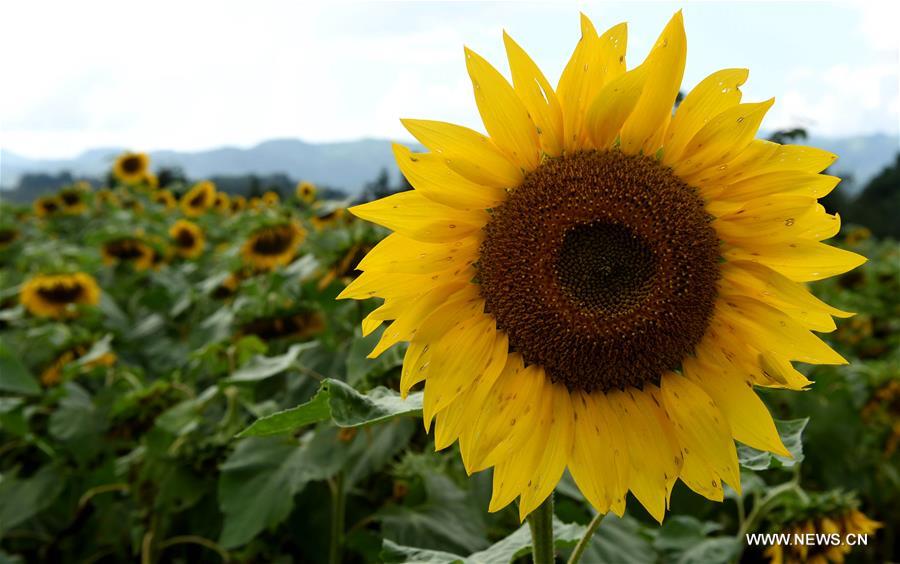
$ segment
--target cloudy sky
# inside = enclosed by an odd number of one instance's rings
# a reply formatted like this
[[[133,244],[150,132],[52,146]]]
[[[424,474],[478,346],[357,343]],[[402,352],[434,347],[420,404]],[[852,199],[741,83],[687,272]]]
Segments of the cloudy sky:
[[[500,30],[506,29],[534,58],[554,83],[578,38],[578,11],[584,11],[600,30],[624,20],[629,24],[629,67],[640,61],[673,12],[683,6],[689,46],[684,86],[692,86],[716,68],[747,67],[751,69],[744,100],[777,99],[763,128],[803,125],[817,135],[840,136],[879,132],[899,134],[900,42],[895,27],[900,18],[900,3],[737,2],[671,3],[468,3],[210,2],[27,2],[6,3],[0,33],[3,86],[0,90],[0,147],[29,157],[71,157],[88,148],[119,146],[142,150],[163,149],[195,150],[227,145],[248,146],[270,138],[292,137],[317,142],[374,137],[410,139],[398,122],[399,117],[427,117],[479,127],[463,58],[463,44],[482,54],[507,73]]]

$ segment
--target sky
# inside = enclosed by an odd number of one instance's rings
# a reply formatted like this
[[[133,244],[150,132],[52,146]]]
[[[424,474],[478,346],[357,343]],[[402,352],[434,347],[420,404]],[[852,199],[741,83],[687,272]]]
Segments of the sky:
[[[501,35],[503,28],[530,53],[554,85],[579,37],[579,10],[589,16],[600,31],[627,20],[629,68],[641,62],[669,18],[682,8],[689,45],[683,88],[687,89],[718,68],[749,67],[750,79],[743,89],[745,102],[777,98],[762,127],[768,130],[801,125],[817,136],[843,136],[900,132],[900,33],[900,2],[821,3],[817,2],[682,2],[678,3],[490,2],[268,2],[264,1],[44,2],[6,2],[1,28],[0,148],[33,158],[70,158],[90,148],[123,147],[138,150],[199,150],[224,146],[248,147],[272,138],[298,138],[311,142],[341,141],[369,137],[411,140],[398,119],[412,117],[449,121],[482,130],[464,64],[464,44],[484,56],[508,76]]]

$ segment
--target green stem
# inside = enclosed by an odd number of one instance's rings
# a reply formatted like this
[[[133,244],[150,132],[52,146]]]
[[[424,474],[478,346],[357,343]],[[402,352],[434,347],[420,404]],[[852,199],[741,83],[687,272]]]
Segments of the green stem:
[[[343,472],[339,472],[334,479],[329,481],[332,497],[331,528],[331,534],[329,556],[329,560],[330,564],[340,564],[342,556],[342,550],[344,530],[346,498],[344,490],[344,479]]]
[[[530,514],[527,518],[532,537],[533,557],[534,564],[553,564],[555,560],[553,532],[553,493],[551,493],[543,503]]]
[[[581,558],[596,530],[601,523],[605,515],[604,513],[598,513],[592,520],[584,534],[574,549],[568,561],[568,564],[577,564]]]

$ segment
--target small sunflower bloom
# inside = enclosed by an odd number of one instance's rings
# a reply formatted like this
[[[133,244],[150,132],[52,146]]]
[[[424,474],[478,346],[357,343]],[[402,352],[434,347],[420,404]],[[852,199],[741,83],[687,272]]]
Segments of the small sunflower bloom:
[[[311,204],[315,202],[317,194],[317,189],[315,185],[307,181],[302,181],[297,184],[295,191],[297,198],[307,204]]]
[[[749,71],[725,68],[702,80],[672,112],[685,67],[686,39],[680,11],[671,19],[641,65],[626,68],[626,26],[622,23],[601,34],[582,16],[582,36],[555,89],[523,49],[504,33],[512,82],[473,51],[465,49],[465,62],[487,136],[460,126],[428,120],[403,120],[403,124],[430,152],[416,153],[396,144],[396,163],[415,189],[351,208],[351,213],[394,231],[357,265],[362,273],[338,298],[384,298],[384,303],[363,321],[364,334],[391,320],[371,356],[407,340],[400,385],[402,395],[424,381],[423,420],[441,450],[457,442],[468,473],[493,468],[492,512],[518,499],[523,519],[550,495],[566,469],[597,512],[623,514],[628,491],[660,522],[677,479],[708,499],[723,501],[723,483],[741,489],[735,439],[754,448],[790,456],[754,386],[802,389],[810,383],[791,363],[843,364],[847,362],[810,331],[834,331],[833,317],[851,316],[816,299],[804,284],[854,269],[866,259],[820,242],[837,234],[841,221],[817,203],[840,179],[820,174],[836,157],[815,148],[783,145],[754,138],[772,100],[742,104],[740,88]]]
[[[137,271],[143,271],[152,268],[156,262],[155,253],[154,249],[136,237],[120,237],[105,242],[101,249],[101,253],[104,263],[108,265],[129,264]]]
[[[263,194],[262,199],[263,204],[267,206],[274,206],[280,203],[280,197],[278,193],[273,191],[268,191]]]
[[[79,215],[87,211],[87,204],[85,200],[86,192],[81,188],[74,186],[59,191],[57,196],[61,206],[62,213],[69,215]]]
[[[46,367],[41,371],[40,378],[41,383],[45,386],[52,386],[58,384],[61,378],[63,372],[68,365],[79,360],[88,352],[89,348],[83,345],[79,345],[67,350],[60,354]],[[82,364],[81,371],[87,371],[93,368],[103,366],[107,367],[112,366],[118,361],[116,354],[112,352],[107,352]]]
[[[213,206],[217,211],[221,213],[226,214],[231,212],[231,199],[227,193],[223,192],[216,192],[215,198]]]
[[[198,257],[203,252],[205,245],[205,237],[202,229],[196,224],[187,220],[179,220],[173,224],[169,230],[169,235],[176,252],[180,257],[190,259]]]
[[[125,152],[116,159],[113,168],[113,174],[116,179],[125,184],[137,184],[145,180],[149,171],[149,166],[150,160],[148,155],[144,153]]]
[[[33,209],[36,216],[42,218],[53,216],[61,212],[63,205],[59,198],[55,196],[43,196],[35,199],[33,203]]]
[[[210,181],[201,181],[196,184],[186,193],[181,198],[180,205],[182,212],[186,217],[198,217],[214,206],[216,194],[215,184]]]
[[[92,306],[99,303],[100,295],[100,289],[95,279],[88,274],[80,272],[69,274],[42,274],[32,277],[24,283],[20,291],[20,302],[33,316],[55,318],[59,319],[77,317],[77,306]]]
[[[244,210],[247,206],[247,201],[245,197],[241,195],[236,195],[231,198],[231,212],[236,213]]]
[[[156,191],[152,194],[151,199],[153,202],[162,206],[167,210],[171,211],[177,207],[177,201],[173,193],[167,189],[161,189]]]
[[[95,193],[94,202],[96,206],[120,206],[121,204],[119,197],[114,192],[107,188],[102,188]]]
[[[339,207],[328,211],[323,212],[313,215],[310,219],[310,221],[316,231],[319,232],[338,224],[346,218],[346,209]]]
[[[306,232],[299,224],[292,222],[258,228],[253,231],[242,246],[241,253],[246,264],[258,270],[264,271],[289,264],[295,256],[297,249],[306,237]]]
[[[0,226],[0,250],[6,249],[14,244],[20,238],[20,232],[17,228],[9,226]]]

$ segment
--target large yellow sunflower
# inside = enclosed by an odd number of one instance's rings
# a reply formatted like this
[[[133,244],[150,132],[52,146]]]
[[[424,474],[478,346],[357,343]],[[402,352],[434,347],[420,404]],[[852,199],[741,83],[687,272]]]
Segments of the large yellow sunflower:
[[[169,230],[169,235],[172,239],[172,243],[178,255],[184,258],[195,258],[202,254],[205,244],[205,238],[202,229],[195,223],[185,220],[178,220],[173,224]]]
[[[250,266],[259,270],[269,270],[275,267],[289,264],[293,259],[299,246],[306,237],[306,231],[298,224],[292,222],[269,226],[265,226],[255,230],[247,239],[243,245],[241,252],[245,262]]]
[[[126,152],[117,157],[113,167],[113,174],[116,179],[125,184],[136,184],[145,181],[146,177],[149,172],[149,165],[150,161],[148,155],[144,153],[136,153]]]
[[[302,201],[308,204],[312,204],[316,200],[317,190],[315,185],[307,181],[300,181],[296,187],[296,196]]]
[[[394,230],[357,267],[364,272],[338,297],[386,301],[362,322],[365,334],[391,319],[372,356],[401,341],[409,341],[400,382],[402,395],[424,380],[424,423],[435,423],[436,449],[458,442],[468,473],[494,467],[492,512],[518,498],[522,519],[546,499],[567,467],[584,495],[599,512],[623,512],[628,491],[660,522],[677,478],[709,499],[723,499],[723,481],[740,488],[734,438],[754,448],[789,455],[753,385],[799,389],[810,383],[790,362],[838,364],[847,362],[809,331],[833,331],[833,318],[850,316],[814,298],[803,284],[850,270],[866,259],[819,242],[836,234],[841,222],[816,202],[837,184],[837,178],[817,174],[836,159],[826,151],[754,139],[771,101],[741,104],[739,87],[749,74],[743,68],[717,71],[699,83],[672,113],[685,65],[686,43],[681,12],[673,16],[642,65],[626,70],[626,25],[618,25],[601,34],[582,16],[582,36],[555,90],[528,55],[504,34],[513,84],[468,48],[465,60],[487,136],[463,127],[434,121],[403,120],[405,127],[431,152],[418,154],[398,145],[394,149],[399,167],[415,189],[352,208],[351,213]]]
[[[82,271],[71,274],[43,274],[34,276],[25,282],[20,291],[20,300],[24,307],[33,315],[41,317],[51,317],[58,318],[73,317],[77,315],[76,306],[85,305],[95,305],[99,303],[100,289],[95,279]]]
[[[153,267],[157,263],[156,254],[153,248],[145,243],[140,238],[126,236],[109,240],[104,243],[101,249],[101,253],[104,263],[109,265],[124,264],[131,264],[136,271],[143,271]]]
[[[181,209],[184,214],[189,217],[196,217],[201,215],[213,206],[215,201],[216,188],[214,183],[210,181],[201,181],[196,184],[186,193],[181,197]]]

